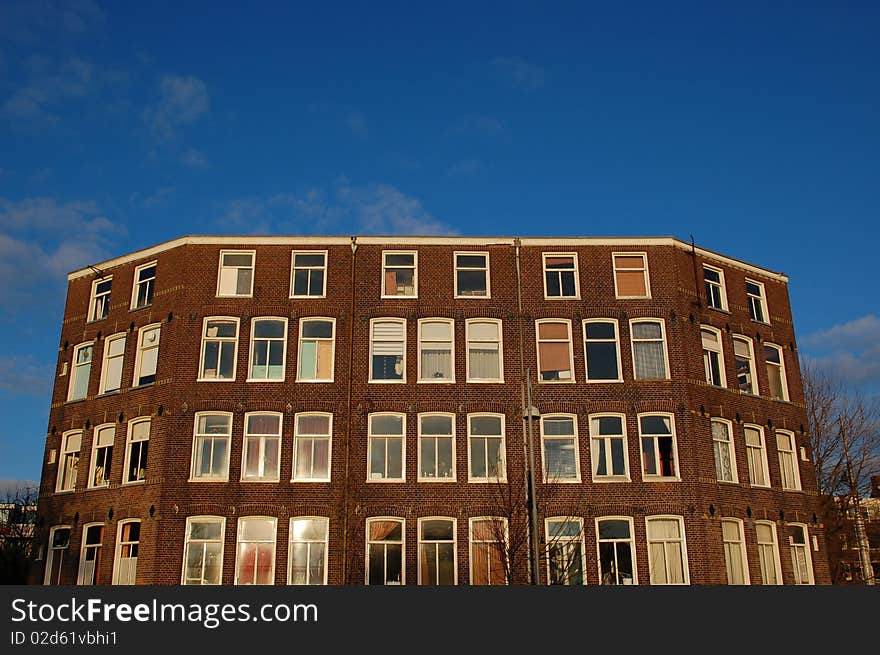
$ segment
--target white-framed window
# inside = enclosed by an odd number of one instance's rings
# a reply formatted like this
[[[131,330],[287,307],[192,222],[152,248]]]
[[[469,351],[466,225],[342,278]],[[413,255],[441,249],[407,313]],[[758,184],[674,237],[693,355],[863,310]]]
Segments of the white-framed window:
[[[255,250],[221,250],[218,275],[217,297],[252,297],[254,274]]]
[[[290,518],[288,558],[288,585],[326,585],[328,573],[328,543],[329,519],[325,517],[303,516]]]
[[[644,481],[665,479],[672,480],[679,479],[678,463],[674,416],[667,413],[638,414],[643,477]]]
[[[99,394],[107,393],[119,390],[121,386],[122,373],[124,360],[126,337],[126,333],[119,333],[107,337],[104,342],[103,357],[99,387]]]
[[[454,323],[453,319],[438,318],[418,319],[418,349],[419,353],[418,368],[418,381],[424,383],[455,382],[454,347]]]
[[[418,462],[418,481],[425,482],[456,481],[455,454],[455,415],[447,413],[420,413],[418,417],[419,443]]]
[[[123,477],[123,483],[133,483],[145,481],[146,477],[151,421],[149,417],[132,419],[128,424],[128,429],[125,466]]]
[[[370,382],[406,382],[406,320],[398,318],[370,319]]]
[[[538,382],[560,382],[571,383],[575,382],[572,347],[571,321],[560,319],[538,319],[536,323]]]
[[[88,523],[83,526],[82,533],[81,546],[77,580],[77,585],[97,585],[103,546],[104,523]]]
[[[48,545],[44,575],[43,582],[44,585],[57,585],[61,584],[62,573],[64,569],[64,562],[65,556],[69,547],[71,530],[70,526],[64,525],[50,527]]]
[[[88,321],[92,322],[101,320],[107,317],[109,311],[112,282],[112,276],[103,276],[105,277],[94,280],[91,287],[90,302],[88,312]]]
[[[405,585],[405,553],[404,549],[405,539],[405,520],[397,517],[373,517],[366,520],[366,585]]]
[[[724,482],[738,482],[738,478],[734,448],[732,425],[730,421],[714,417],[711,421],[711,430],[716,473],[716,480]]]
[[[626,427],[626,417],[622,414],[592,414],[589,418],[589,424],[591,444],[592,478],[597,482],[630,481],[629,460]]]
[[[650,579],[651,585],[680,584],[689,584],[689,575],[683,518],[680,516],[662,515],[646,517],[646,528]]]
[[[220,516],[192,516],[187,518],[183,560],[182,585],[222,585],[223,558],[225,538],[225,518]]]
[[[401,482],[405,480],[405,424],[406,418],[405,414],[387,413],[371,413],[368,418],[368,481],[379,482]]]
[[[110,479],[115,432],[115,425],[111,423],[97,426],[94,428],[91,461],[87,488],[107,487],[110,483]]]
[[[545,299],[579,299],[579,286],[578,259],[576,253],[546,252],[542,254],[544,277],[544,291]]]
[[[490,298],[489,253],[485,252],[454,252],[455,268],[455,298]]]
[[[755,361],[753,343],[750,338],[740,335],[733,336],[733,344],[735,360],[737,381],[737,386],[742,393],[758,394],[758,383],[756,375]]]
[[[586,584],[583,519],[579,517],[571,517],[561,516],[545,518],[545,532],[547,555],[547,580],[549,585],[566,585],[570,586]]]
[[[554,415],[541,415],[540,420],[544,482],[580,482],[580,462],[577,431],[577,419],[575,415],[554,414]]]
[[[197,412],[194,419],[194,435],[191,480],[198,481],[228,481],[230,443],[232,428],[232,414],[227,412]]]
[[[771,521],[755,521],[755,527],[761,577],[761,583],[765,585],[778,585],[782,584],[781,564],[777,538],[776,525]]]
[[[751,320],[761,323],[769,323],[769,313],[767,308],[765,288],[764,284],[747,278],[745,281],[745,285]]]
[[[727,310],[727,302],[724,273],[722,269],[703,264],[703,270],[704,280],[708,307],[725,311]]]
[[[287,329],[287,319],[279,317],[262,317],[252,319],[251,330],[248,381],[283,381],[285,377]]]
[[[508,531],[507,520],[502,517],[485,516],[469,518],[470,564],[470,585],[508,585],[507,565],[506,567],[507,555]]]
[[[334,378],[335,346],[335,332],[336,320],[332,318],[310,318],[301,318],[300,323],[297,374],[297,382],[332,382]]]
[[[153,324],[139,328],[133,382],[134,387],[154,383],[156,378],[161,328],[161,324]]]
[[[776,440],[781,480],[781,485],[784,490],[801,490],[801,483],[795,438],[794,433],[786,431],[776,431]]]
[[[326,297],[327,269],[327,250],[308,250],[306,251],[293,251],[291,257],[291,275],[290,298],[321,298]]]
[[[271,412],[251,412],[244,415],[244,444],[242,456],[242,470],[241,477],[242,481],[275,482],[279,481],[282,422],[282,414]]]
[[[70,491],[74,490],[76,485],[82,438],[82,431],[77,430],[75,431],[66,432],[62,435],[62,439],[58,463],[58,472],[56,484],[56,492]]]
[[[650,298],[651,296],[647,257],[645,252],[619,252],[612,254],[616,298]]]
[[[753,425],[746,424],[744,427],[744,439],[749,469],[749,481],[751,486],[764,487],[770,487],[767,452],[765,443],[763,426]]]
[[[77,345],[74,349],[72,371],[69,384],[68,396],[67,401],[73,401],[83,399],[87,396],[94,347],[93,342],[87,342]]]
[[[750,584],[749,570],[744,538],[743,523],[740,519],[724,517],[721,521],[722,540],[726,567],[728,585],[746,585]]]
[[[140,309],[151,305],[153,301],[155,284],[157,263],[154,261],[136,267],[134,272],[132,296],[130,310]]]
[[[275,585],[275,561],[277,521],[276,517],[255,516],[239,517],[238,521],[235,578],[235,585]]]
[[[638,585],[633,526],[633,521],[631,517],[619,516],[596,517],[596,525],[599,577],[599,583],[603,585]]]
[[[236,376],[239,319],[235,317],[206,317],[203,322],[201,354],[198,381],[234,381]]]
[[[585,363],[586,361],[586,382],[618,382],[623,380],[622,373],[618,323],[616,319],[599,318],[583,320]]]
[[[504,382],[503,367],[502,324],[499,319],[466,319],[467,373],[467,382],[483,383]]]
[[[414,251],[383,251],[382,282],[382,298],[416,298],[418,294],[418,276],[417,269],[418,253]]]
[[[117,539],[112,580],[113,585],[136,585],[136,577],[141,525],[141,521],[136,519],[125,519],[118,524]]]
[[[769,384],[769,390],[771,398],[785,401],[789,400],[786,374],[784,361],[783,348],[777,345],[765,342],[764,347],[765,351],[766,367]]]
[[[709,326],[701,326],[700,330],[705,377],[707,384],[715,386],[726,387],[726,378],[722,345],[722,339],[720,330]]]
[[[506,482],[505,449],[505,418],[503,414],[483,414],[476,413],[467,415],[468,429],[468,440],[469,482]]]
[[[418,577],[420,585],[457,585],[457,556],[456,519],[448,517],[424,517],[418,519],[419,552],[418,567]]]
[[[668,379],[670,375],[666,350],[665,322],[661,319],[646,318],[644,319],[630,319],[630,329],[635,379]]]
[[[329,482],[331,478],[331,471],[332,427],[333,415],[329,413],[305,412],[295,414],[293,469],[293,475],[292,482]]]
[[[807,525],[799,523],[787,523],[786,528],[790,549],[794,580],[795,585],[811,585],[815,584],[814,580]]]

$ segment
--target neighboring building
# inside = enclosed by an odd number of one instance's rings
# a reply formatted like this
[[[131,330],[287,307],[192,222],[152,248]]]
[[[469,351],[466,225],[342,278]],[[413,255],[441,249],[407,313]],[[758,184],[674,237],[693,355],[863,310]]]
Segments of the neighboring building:
[[[851,498],[844,496],[835,499],[837,511],[830,515],[826,527],[828,539],[828,553],[832,582],[836,584],[864,584],[868,576],[872,576],[876,585],[880,571],[880,476],[871,476],[871,498],[861,498],[859,503],[872,569],[867,575],[863,568],[855,519],[855,509]]]
[[[785,276],[670,238],[188,237],[123,256],[70,274],[42,476],[38,529],[46,553],[35,583],[268,584],[477,584],[527,581],[525,491],[528,426],[533,427],[540,582],[648,584],[821,583],[830,582]],[[531,371],[532,421],[525,420],[525,371]]]

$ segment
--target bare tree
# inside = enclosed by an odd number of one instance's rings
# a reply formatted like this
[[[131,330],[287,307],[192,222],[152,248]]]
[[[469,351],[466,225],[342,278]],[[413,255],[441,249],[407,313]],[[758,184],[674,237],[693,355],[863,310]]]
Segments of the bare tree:
[[[31,563],[35,560],[36,550],[34,527],[38,494],[38,489],[34,486],[21,486],[7,489],[0,499],[0,584],[26,584]]]

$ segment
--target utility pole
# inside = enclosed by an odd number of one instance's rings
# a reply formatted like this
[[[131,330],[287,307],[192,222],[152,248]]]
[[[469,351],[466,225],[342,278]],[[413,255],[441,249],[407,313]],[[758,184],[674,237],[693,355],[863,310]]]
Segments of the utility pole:
[[[870,556],[870,548],[867,538],[861,510],[859,491],[850,456],[845,423],[838,416],[838,425],[844,452],[853,511],[855,515],[854,522],[860,557],[863,578],[866,585],[875,585],[875,579]]]
[[[529,516],[530,558],[530,580],[531,584],[537,585],[539,580],[539,571],[538,564],[539,560],[536,491],[534,442],[533,429],[533,420],[535,416],[539,415],[537,409],[532,405],[531,388],[531,373],[529,368],[526,372],[527,403],[524,411],[528,429],[528,448],[529,470],[528,484]]]

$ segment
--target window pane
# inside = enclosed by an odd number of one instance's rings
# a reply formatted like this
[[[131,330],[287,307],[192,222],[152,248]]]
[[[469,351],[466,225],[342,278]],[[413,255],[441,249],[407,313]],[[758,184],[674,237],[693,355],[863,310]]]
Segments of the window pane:
[[[302,337],[307,338],[332,338],[333,334],[333,325],[332,321],[316,320],[311,320],[302,322]]]
[[[471,433],[475,435],[501,435],[501,418],[489,416],[470,417],[470,425]]]
[[[595,380],[614,380],[618,379],[619,375],[617,363],[617,351],[615,342],[602,342],[598,343],[588,343],[587,350],[587,373],[588,379]]]

